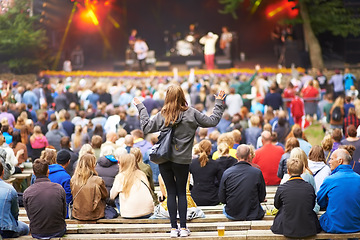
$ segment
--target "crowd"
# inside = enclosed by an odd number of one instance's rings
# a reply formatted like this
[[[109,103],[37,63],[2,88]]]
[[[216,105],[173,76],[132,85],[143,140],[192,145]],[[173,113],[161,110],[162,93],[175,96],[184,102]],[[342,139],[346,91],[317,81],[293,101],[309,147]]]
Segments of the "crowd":
[[[118,213],[125,218],[150,218],[156,210],[156,206],[165,199],[168,209],[163,205],[171,221],[171,237],[187,236],[191,233],[186,226],[186,211],[191,201],[193,207],[224,204],[223,215],[232,220],[254,220],[263,218],[264,210],[259,203],[266,201],[265,185],[279,185],[275,197],[274,206],[278,211],[271,229],[275,233],[297,238],[314,235],[322,230],[333,233],[347,233],[360,231],[360,202],[356,196],[360,193],[360,128],[360,106],[355,76],[346,68],[344,76],[338,71],[328,80],[320,71],[314,77],[305,73],[286,81],[280,77],[263,76],[257,67],[254,75],[205,76],[173,79],[155,78],[131,80],[123,79],[109,83],[101,80],[94,82],[90,79],[49,79],[41,75],[33,85],[14,82],[2,82],[0,118],[1,123],[0,146],[0,205],[3,210],[0,216],[0,228],[2,237],[15,237],[28,234],[30,229],[33,238],[61,237],[66,231],[65,219],[92,220],[117,217]],[[172,161],[158,165],[150,161],[149,154],[152,147],[156,142],[159,131],[174,125],[177,129],[172,147]],[[21,172],[27,162],[32,162],[33,170],[32,185],[25,190],[20,200],[14,188],[4,182],[13,174]],[[307,140],[303,130],[316,119],[321,123],[326,134],[322,142],[312,146]],[[18,201],[24,206],[30,221],[30,228],[18,220]],[[154,193],[154,185],[163,184],[160,198]],[[327,210],[318,220],[316,213],[320,210]],[[176,220],[177,211],[180,217],[180,229]]]

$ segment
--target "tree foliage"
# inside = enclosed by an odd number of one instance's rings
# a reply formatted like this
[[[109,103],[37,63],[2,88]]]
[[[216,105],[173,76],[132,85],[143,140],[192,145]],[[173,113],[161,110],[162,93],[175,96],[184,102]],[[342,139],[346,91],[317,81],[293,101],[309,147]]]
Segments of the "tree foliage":
[[[354,9],[344,6],[344,0],[299,0],[305,3],[308,10],[312,29],[316,35],[323,32],[330,32],[334,35],[339,35],[345,37],[351,34],[356,36],[360,34],[360,18],[355,16],[360,13],[354,12]],[[222,13],[227,14],[232,14],[236,19],[236,10],[244,0],[219,0],[220,3],[224,5],[224,9],[219,11]],[[300,14],[298,19],[291,20],[292,22],[301,23]],[[261,4],[266,4],[267,2],[263,0]],[[255,1],[251,1],[252,3]]]
[[[15,0],[15,6],[6,13],[0,16],[0,62],[7,64],[11,71],[15,73],[22,73],[35,72],[44,67],[48,57],[47,50],[47,39],[45,30],[40,28],[36,25],[38,21],[37,17],[30,17],[27,10],[28,8],[29,1],[23,0]]]
[[[335,35],[339,35],[345,37],[351,34],[356,36],[360,34],[360,18],[355,16],[357,15],[352,8],[344,7],[344,0],[306,0],[306,4],[309,12],[312,27],[315,34],[317,34],[328,31]]]

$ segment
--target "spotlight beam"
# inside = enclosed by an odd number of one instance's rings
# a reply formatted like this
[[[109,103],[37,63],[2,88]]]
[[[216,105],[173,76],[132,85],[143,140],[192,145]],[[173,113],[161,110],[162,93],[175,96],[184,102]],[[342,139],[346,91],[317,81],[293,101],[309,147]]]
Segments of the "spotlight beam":
[[[72,9],[71,14],[68,21],[63,37],[61,41],[60,47],[57,53],[52,69],[55,70],[56,70],[57,66],[58,66],[61,55],[69,30],[71,24],[75,13],[76,11],[77,6],[77,2],[75,1]]]

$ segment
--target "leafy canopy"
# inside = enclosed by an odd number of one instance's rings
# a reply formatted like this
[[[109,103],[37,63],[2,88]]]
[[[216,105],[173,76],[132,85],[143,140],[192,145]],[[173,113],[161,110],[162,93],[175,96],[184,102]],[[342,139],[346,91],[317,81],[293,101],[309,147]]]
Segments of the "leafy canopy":
[[[9,9],[9,11],[2,15],[0,15],[0,62],[8,65],[12,72],[19,73],[36,72],[45,65],[47,54],[47,39],[45,30],[37,27],[38,19],[37,17],[30,17],[28,11],[27,12],[29,2],[25,0],[16,0],[14,7]]]
[[[360,12],[356,13],[354,9],[349,7],[344,7],[344,0],[298,0],[304,2],[306,6],[309,13],[311,25],[315,34],[317,34],[328,31],[335,35],[339,35],[345,37],[351,34],[356,36],[360,34],[360,17],[355,16],[360,14]],[[236,13],[237,8],[245,1],[243,0],[219,0],[219,3],[224,5],[224,9],[220,10],[221,13],[228,14],[232,14],[233,18],[237,18]],[[299,19],[290,20],[297,23],[301,22],[300,16],[299,14]],[[261,4],[269,4],[269,1],[263,0]],[[251,0],[251,4],[253,4],[257,1]],[[299,9],[300,11],[303,9]]]

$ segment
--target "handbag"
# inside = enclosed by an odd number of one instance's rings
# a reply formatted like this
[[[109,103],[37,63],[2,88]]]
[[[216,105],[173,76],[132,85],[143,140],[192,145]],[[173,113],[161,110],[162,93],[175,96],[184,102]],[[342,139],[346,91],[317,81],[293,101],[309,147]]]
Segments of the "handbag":
[[[149,157],[150,161],[156,164],[161,164],[170,161],[172,146],[171,148],[174,132],[177,125],[173,125],[172,127],[164,131],[161,131],[159,138],[157,143],[153,145],[149,152]]]

